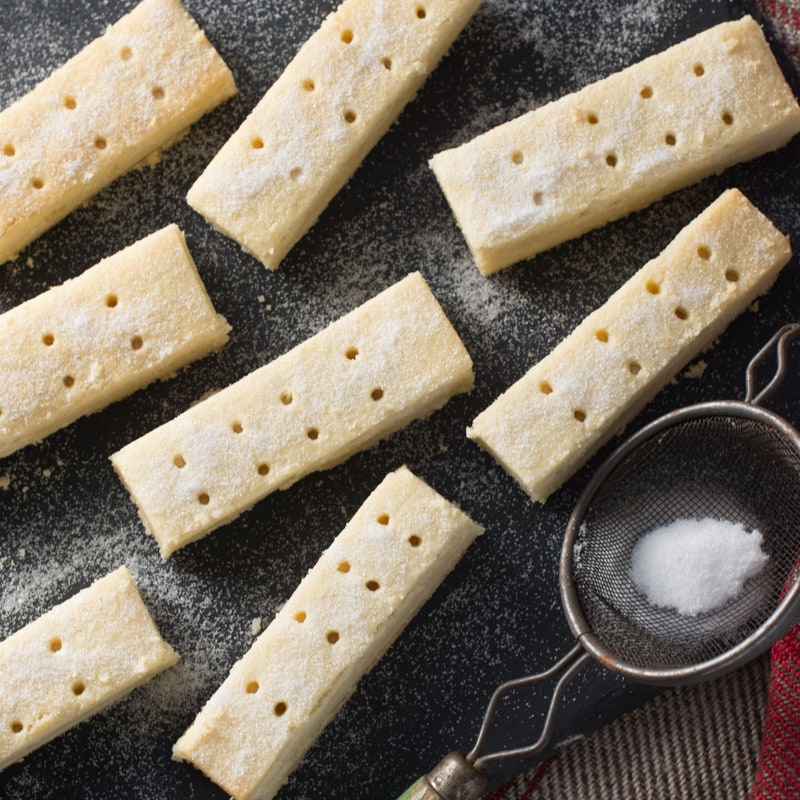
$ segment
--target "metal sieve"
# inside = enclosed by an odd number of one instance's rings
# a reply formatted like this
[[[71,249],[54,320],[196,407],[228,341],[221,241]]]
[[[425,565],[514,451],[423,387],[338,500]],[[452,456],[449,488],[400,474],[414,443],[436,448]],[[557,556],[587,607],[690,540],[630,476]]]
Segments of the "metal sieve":
[[[475,745],[468,754],[452,753],[402,795],[398,800],[478,800],[487,784],[486,767],[495,761],[538,754],[549,742],[557,709],[569,681],[591,659],[636,681],[670,687],[705,680],[741,665],[768,649],[789,630],[800,614],[800,434],[782,418],[759,405],[779,386],[785,374],[788,343],[800,333],[800,323],[791,323],[778,330],[746,367],[746,400],[703,403],[677,410],[652,422],[623,443],[598,469],[578,500],[567,526],[560,560],[560,590],[565,613],[577,645],[553,667],[541,673],[506,682],[494,690]],[[762,532],[762,548],[769,558],[763,573],[747,582],[737,596],[716,610],[692,616],[652,605],[635,587],[629,574],[633,548],[645,533],[679,519],[708,517],[728,520]],[[507,692],[558,677],[539,739],[526,747],[481,755],[499,701]],[[773,377],[762,391],[756,392],[757,371],[774,352],[776,365]]]

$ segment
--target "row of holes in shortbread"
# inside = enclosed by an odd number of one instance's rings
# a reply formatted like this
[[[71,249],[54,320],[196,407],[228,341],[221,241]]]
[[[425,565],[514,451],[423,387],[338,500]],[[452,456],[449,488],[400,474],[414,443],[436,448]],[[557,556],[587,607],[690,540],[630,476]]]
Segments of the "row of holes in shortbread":
[[[357,111],[347,106],[342,112],[342,118],[349,126],[357,121]],[[316,91],[317,87],[316,82],[311,76],[301,80],[302,91],[310,93]],[[347,28],[340,33],[340,41],[346,45],[352,44],[355,40],[354,30]],[[253,149],[260,150],[265,147],[265,140],[260,136],[253,136],[250,143]],[[423,20],[427,18],[427,12],[424,6],[418,4],[415,9],[416,19]],[[292,180],[299,180],[302,175],[302,167],[295,166],[290,170],[289,175]],[[390,56],[385,56],[380,59],[380,63],[384,70],[391,71],[392,67],[392,60]]]
[[[612,150],[605,154],[605,162],[608,167],[615,169],[619,162],[619,155]],[[664,137],[664,144],[670,147],[675,147],[678,143],[678,137],[674,132],[668,131]],[[644,85],[638,95],[643,99],[648,100],[654,98],[654,91],[651,85]],[[511,161],[516,165],[524,164],[525,158],[524,153],[519,149],[512,152]],[[725,110],[719,115],[725,126],[732,126],[734,121],[732,112]],[[600,120],[596,112],[588,112],[585,116],[585,120],[591,125],[598,125]],[[698,77],[705,75],[705,69],[701,63],[695,63],[692,69],[693,73]],[[543,194],[538,191],[533,194],[533,201],[535,205],[542,205],[544,198]]]
[[[320,437],[320,431],[318,427],[308,426],[305,431],[307,438],[312,441],[317,441]],[[292,392],[286,391],[279,395],[280,403],[285,406],[289,406],[295,401]],[[359,349],[351,345],[344,352],[345,358],[350,361],[355,361],[359,355]],[[233,434],[242,434],[246,430],[241,420],[234,420],[229,427]],[[374,387],[369,394],[374,403],[382,400],[384,396],[384,390],[380,387]],[[173,458],[173,464],[177,469],[182,469],[188,464],[183,454],[177,453]],[[259,462],[256,466],[256,472],[261,476],[267,476],[270,472],[270,465],[266,462]],[[197,496],[198,502],[202,505],[208,505],[212,499],[208,492],[202,491]]]
[[[84,693],[86,689],[86,684],[81,679],[74,679],[70,687],[74,696],[78,697]],[[49,651],[55,654],[62,650],[62,640],[57,636],[50,638],[47,646]],[[21,733],[25,727],[24,722],[20,719],[13,719],[10,724],[10,728],[13,733]]]
[[[330,645],[334,645],[340,641],[341,637],[339,631],[332,629],[326,632],[325,641]],[[283,716],[289,708],[286,701],[278,700],[273,707],[274,716]],[[245,685],[245,693],[255,695],[260,691],[260,684],[255,680],[250,680]],[[381,587],[377,580],[371,579],[364,582],[365,588],[371,592],[377,592]],[[420,536],[413,534],[407,538],[408,545],[414,548],[421,546],[422,540]],[[302,610],[294,613],[293,618],[298,624],[302,624],[309,618],[306,611]],[[351,566],[348,561],[340,561],[336,568],[339,573],[346,574],[350,572]],[[389,515],[384,513],[378,516],[375,520],[381,525],[387,526],[390,520]]]
[[[645,282],[645,290],[648,294],[656,296],[660,294],[661,290],[660,284],[652,279]],[[611,340],[608,330],[601,328],[594,332],[595,339],[602,344],[606,344]],[[550,381],[543,379],[538,383],[538,388],[541,394],[548,395],[553,394],[553,386]],[[634,359],[628,359],[625,366],[631,375],[637,376],[641,369],[641,365]],[[737,283],[739,279],[739,272],[732,268],[727,268],[724,274],[725,280],[729,283]],[[711,260],[712,253],[709,247],[701,244],[696,251],[699,258],[703,260]],[[682,321],[688,320],[690,312],[683,306],[679,305],[674,310],[675,317]],[[573,412],[573,417],[579,422],[583,423],[586,419],[587,414],[584,409],[576,408]]]
[[[143,338],[139,335],[134,335],[130,340],[130,348],[135,351],[141,350],[144,344]],[[55,335],[51,332],[46,332],[42,337],[42,343],[47,347],[51,347],[55,345],[56,341]],[[105,305],[109,308],[115,308],[118,304],[118,298],[116,294],[110,293],[105,298]],[[67,375],[62,380],[65,387],[70,388],[74,386],[75,380],[73,376]],[[2,409],[0,409],[0,414],[2,414]]]
[[[63,107],[69,111],[73,111],[77,109],[79,104],[77,98],[73,95],[66,95],[63,99]],[[17,155],[17,148],[13,142],[6,142],[3,146],[3,154],[7,157],[13,157]],[[154,100],[159,101],[164,99],[166,95],[164,88],[160,86],[154,86],[151,90],[151,94]],[[96,149],[101,150],[105,150],[108,144],[106,137],[101,136],[96,136],[93,143]],[[120,57],[124,62],[133,59],[133,53],[130,47],[124,46],[120,51]],[[35,189],[39,190],[44,188],[45,182],[43,178],[37,176],[31,179],[31,186]]]

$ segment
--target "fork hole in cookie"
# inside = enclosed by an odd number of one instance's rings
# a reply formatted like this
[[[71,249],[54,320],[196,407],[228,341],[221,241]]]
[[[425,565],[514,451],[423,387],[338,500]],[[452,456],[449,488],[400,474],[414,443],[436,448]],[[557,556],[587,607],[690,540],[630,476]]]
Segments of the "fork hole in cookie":
[[[3,154],[8,157],[13,157],[16,153],[14,145],[10,143],[6,143],[3,148]]]
[[[653,295],[658,295],[660,292],[660,285],[656,281],[652,280],[648,280],[645,287],[647,292]]]
[[[39,190],[44,187],[44,181],[41,177],[36,177],[32,179],[31,184],[33,188]]]
[[[340,637],[339,633],[335,630],[327,631],[326,639],[330,645],[336,644],[339,641]]]
[[[381,58],[381,63],[386,71],[391,71],[392,67],[392,58],[388,57]]]
[[[538,191],[533,193],[532,199],[535,206],[541,206],[544,200],[542,192]]]
[[[513,164],[517,165],[521,165],[524,160],[524,156],[521,150],[515,150],[511,155],[511,160]]]
[[[298,181],[302,176],[302,172],[303,172],[301,167],[295,167],[290,171],[289,176],[292,181]]]
[[[103,136],[99,136],[95,138],[94,143],[95,148],[99,150],[104,150],[107,146],[107,141]]]
[[[702,63],[696,63],[693,67],[693,71],[696,77],[702,77],[705,73],[704,67]]]
[[[590,112],[586,115],[586,119],[589,124],[594,125],[598,124],[599,120],[598,115],[594,112]]]
[[[421,537],[415,534],[408,537],[408,543],[411,547],[416,548],[420,546],[422,542]]]
[[[243,427],[240,421],[236,421],[232,423],[231,427],[232,433],[239,434],[243,432]]]
[[[725,271],[725,280],[731,283],[737,283],[739,279],[739,274],[737,270],[730,268]]]
[[[111,293],[107,295],[105,299],[105,303],[106,307],[111,308],[115,308],[118,304],[118,298],[116,294]]]
[[[62,640],[57,635],[56,637],[52,637],[48,643],[48,648],[52,653],[56,653],[62,649]]]
[[[385,394],[382,389],[377,387],[371,391],[371,399],[376,402],[381,400]]]
[[[721,118],[725,125],[729,126],[733,124],[733,115],[727,110],[722,113]]]
[[[163,100],[165,97],[165,90],[160,86],[156,86],[151,89],[151,94],[154,100],[159,101]]]
[[[251,147],[254,149],[264,149],[264,142],[262,138],[258,136],[256,136],[251,139]]]
[[[415,10],[415,14],[417,18],[421,20],[427,18],[427,12],[424,6],[418,5]]]
[[[315,84],[314,80],[310,78],[307,78],[302,81],[302,88],[307,92],[313,92],[315,89]]]
[[[666,145],[672,147],[676,145],[677,141],[675,134],[670,132],[666,134],[664,140]]]
[[[71,689],[74,695],[79,696],[83,694],[86,688],[86,686],[84,682],[80,680],[77,680],[73,682]]]
[[[274,709],[273,709],[275,716],[279,717],[284,715],[288,708],[287,704],[283,701],[280,701],[275,704]]]
[[[644,99],[649,99],[653,97],[653,90],[651,86],[645,85],[640,91],[640,97]]]
[[[358,358],[359,352],[356,347],[349,347],[345,352],[345,357],[349,360],[354,360]]]
[[[351,568],[350,564],[346,561],[341,561],[337,567],[337,571],[341,572],[341,573],[345,574],[349,572]]]
[[[123,46],[120,51],[120,57],[123,61],[127,61],[131,60],[133,56],[133,52],[129,46]]]
[[[543,380],[539,382],[538,388],[541,394],[547,395],[551,394],[553,390],[551,385],[547,380]]]
[[[305,611],[299,611],[293,615],[294,620],[299,623],[303,623],[306,619],[307,615]]]
[[[180,454],[178,454],[173,457],[173,464],[176,468],[181,469],[185,467],[186,463],[185,458]]]
[[[208,505],[210,502],[210,495],[206,492],[200,492],[197,497],[198,502],[202,505]]]
[[[69,110],[75,110],[77,106],[77,102],[74,96],[69,95],[64,98],[64,107]]]
[[[42,338],[42,342],[44,345],[49,347],[53,345],[55,341],[55,336],[51,333],[45,333]]]
[[[682,306],[675,307],[674,314],[679,320],[684,321],[688,319],[689,315],[688,311]]]
[[[607,165],[612,168],[616,167],[618,162],[618,158],[615,153],[611,152],[606,155],[605,161]]]
[[[346,29],[342,31],[340,38],[344,44],[348,44],[352,43],[354,36],[352,29]]]
[[[389,524],[390,518],[388,514],[385,513],[378,516],[376,520],[380,525],[386,526]]]
[[[627,362],[627,368],[630,374],[635,376],[639,373],[641,369],[641,365],[635,360],[632,359]]]
[[[265,462],[261,462],[257,467],[257,472],[260,476],[264,476],[268,475],[270,471],[270,466]]]
[[[143,341],[142,336],[136,335],[131,338],[130,343],[131,348],[135,351],[140,350],[143,346]]]
[[[586,419],[586,412],[581,409],[576,409],[572,412],[574,417],[578,422],[583,423]]]
[[[289,392],[283,392],[280,396],[280,400],[282,404],[288,406],[293,402],[293,395]]]
[[[66,375],[63,379],[63,385],[67,388],[72,388],[75,383],[74,377],[70,375]]]
[[[260,687],[258,681],[251,681],[246,684],[245,690],[247,694],[256,694],[259,690]]]
[[[11,722],[10,726],[11,732],[17,734],[23,732],[24,726],[20,720],[16,720],[16,719]]]
[[[306,431],[307,438],[313,441],[318,440],[319,436],[319,430],[315,427],[309,427]]]
[[[601,329],[596,331],[595,337],[599,342],[603,343],[607,343],[609,340],[609,335],[606,329]]]
[[[344,121],[349,124],[355,123],[357,116],[355,112],[351,109],[346,109],[343,115]]]
[[[372,592],[377,591],[380,587],[379,582],[371,579],[366,582],[365,585],[368,590]]]
[[[711,257],[711,250],[706,246],[702,245],[698,247],[697,252],[698,257],[704,260],[709,260]]]

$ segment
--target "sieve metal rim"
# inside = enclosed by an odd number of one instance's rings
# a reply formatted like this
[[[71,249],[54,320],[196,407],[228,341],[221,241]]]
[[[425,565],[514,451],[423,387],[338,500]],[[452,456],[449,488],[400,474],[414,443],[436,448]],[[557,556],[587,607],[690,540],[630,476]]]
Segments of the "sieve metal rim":
[[[583,612],[573,578],[574,545],[585,516],[595,496],[608,476],[633,450],[667,429],[692,419],[712,416],[742,418],[764,423],[776,429],[800,456],[800,433],[782,417],[752,402],[728,400],[701,403],[670,412],[645,426],[619,446],[599,467],[583,491],[570,516],[562,547],[559,569],[559,582],[563,608],[572,634],[586,651],[608,669],[640,682],[662,686],[672,686],[699,682],[740,666],[768,649],[788,631],[800,615],[800,572],[773,612],[757,629],[738,644],[716,657],[693,665],[657,669],[635,666],[618,657],[591,628]]]

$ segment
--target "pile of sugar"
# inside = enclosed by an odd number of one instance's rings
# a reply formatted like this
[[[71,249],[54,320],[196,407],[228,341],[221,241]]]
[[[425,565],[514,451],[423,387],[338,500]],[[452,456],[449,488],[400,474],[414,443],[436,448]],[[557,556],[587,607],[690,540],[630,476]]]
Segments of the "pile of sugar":
[[[724,605],[740,593],[746,581],[757,576],[763,569],[769,557],[762,551],[762,534],[757,530],[748,532],[742,524],[711,518],[698,519],[678,519],[668,525],[654,529],[643,536],[634,547],[631,562],[631,577],[635,585],[653,605],[676,609],[681,615],[694,616],[712,611]]]

